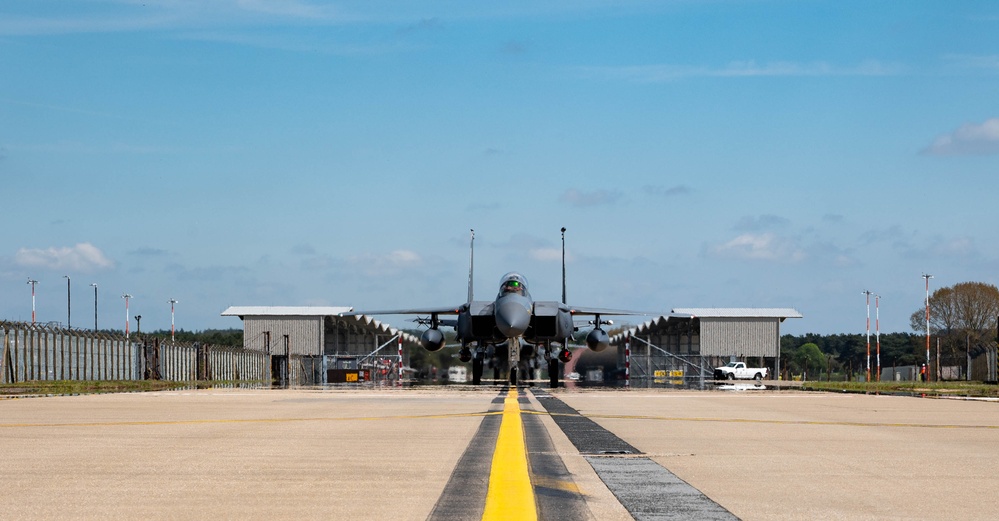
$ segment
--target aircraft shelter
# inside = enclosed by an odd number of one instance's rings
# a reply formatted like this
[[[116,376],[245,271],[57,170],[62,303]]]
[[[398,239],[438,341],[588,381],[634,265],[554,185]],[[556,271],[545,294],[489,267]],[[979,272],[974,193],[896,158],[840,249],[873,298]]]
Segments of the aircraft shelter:
[[[688,378],[694,373],[703,380],[705,370],[736,360],[760,367],[769,367],[774,379],[780,372],[779,348],[780,342],[780,326],[787,318],[802,318],[801,313],[792,308],[675,308],[667,315],[661,316],[611,337],[611,344],[618,348],[619,367],[625,365],[625,356],[631,354],[640,359],[638,364],[631,364],[637,377],[654,379],[657,374],[655,367],[661,367],[659,374],[666,371],[666,377],[682,373]],[[624,353],[627,340],[631,353]]]
[[[383,378],[393,380],[399,376],[401,362],[398,343],[401,336],[403,349],[419,348],[419,339],[365,315],[342,317],[338,314],[353,311],[351,307],[305,306],[232,306],[222,312],[221,316],[238,316],[243,322],[245,349],[264,353],[271,356],[272,376],[276,384],[323,384]]]

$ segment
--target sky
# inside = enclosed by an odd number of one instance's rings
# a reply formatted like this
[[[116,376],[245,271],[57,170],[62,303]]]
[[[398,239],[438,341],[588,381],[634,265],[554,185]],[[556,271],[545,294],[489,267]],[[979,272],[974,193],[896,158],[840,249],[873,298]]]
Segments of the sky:
[[[0,14],[0,320],[31,320],[31,279],[35,279],[37,321],[93,328],[96,283],[99,328],[125,329],[125,293],[144,330],[169,329],[173,298],[178,329],[240,328],[239,318],[219,316],[231,305],[351,306],[358,310],[457,305],[466,301],[470,230],[475,229],[475,297],[492,299],[504,272],[523,272],[535,300],[561,299],[561,226],[565,233],[569,304],[663,313],[683,307],[793,307],[804,317],[785,321],[782,333],[865,333],[868,290],[881,297],[870,313],[872,330],[910,332],[909,316],[923,306],[927,273],[931,290],[969,281],[999,284],[999,4],[989,1],[760,0],[425,2],[278,0],[3,0]],[[394,327],[414,327],[397,315],[383,318]]]

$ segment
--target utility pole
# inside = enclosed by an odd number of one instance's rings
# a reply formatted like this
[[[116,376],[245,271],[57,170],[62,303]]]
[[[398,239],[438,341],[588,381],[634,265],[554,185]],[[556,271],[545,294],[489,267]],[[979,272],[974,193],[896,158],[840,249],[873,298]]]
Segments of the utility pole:
[[[180,302],[172,298],[168,301],[171,305],[171,343],[175,342],[175,329],[174,312],[174,308],[175,304]]]
[[[867,314],[866,329],[867,348],[866,371],[866,382],[870,382],[871,372],[870,347],[870,297],[873,293],[868,290],[866,290],[861,293],[866,295]]]
[[[125,316],[126,320],[125,329],[126,339],[130,338],[129,337],[129,330],[130,330],[129,326],[130,322],[129,307],[129,301],[132,297],[132,295],[126,293],[121,296],[121,298],[125,299]]]
[[[926,377],[928,382],[930,378],[930,331],[929,322],[930,318],[929,297],[929,280],[934,276],[927,274],[922,275],[926,282],[925,314],[926,318]]]
[[[35,293],[35,287],[39,281],[32,279],[29,276],[27,284],[31,285],[32,291],[32,325],[36,324],[36,311],[35,304],[36,300]]]
[[[877,374],[877,381],[881,382],[881,371],[880,348],[880,339],[879,316],[879,303],[880,295],[875,295],[876,307],[876,331],[877,353]]]
[[[94,289],[94,332],[96,332],[98,328],[98,283],[92,283],[90,284]]]
[[[69,275],[66,275],[63,277],[67,279],[67,329],[71,329],[71,279]]]

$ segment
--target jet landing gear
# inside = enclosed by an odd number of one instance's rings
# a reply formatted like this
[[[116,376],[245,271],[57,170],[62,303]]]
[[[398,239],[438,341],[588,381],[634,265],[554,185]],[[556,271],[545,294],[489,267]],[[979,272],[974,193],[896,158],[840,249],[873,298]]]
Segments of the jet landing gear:
[[[472,359],[472,384],[477,386],[481,384],[481,379],[484,367],[484,357],[482,352],[478,349],[477,349]]]
[[[548,371],[550,383],[550,388],[556,388],[560,385],[559,380],[559,363],[568,363],[572,358],[572,353],[567,348],[563,347],[558,353],[557,358],[550,355],[551,352],[550,345],[546,351],[546,357],[548,364]]]

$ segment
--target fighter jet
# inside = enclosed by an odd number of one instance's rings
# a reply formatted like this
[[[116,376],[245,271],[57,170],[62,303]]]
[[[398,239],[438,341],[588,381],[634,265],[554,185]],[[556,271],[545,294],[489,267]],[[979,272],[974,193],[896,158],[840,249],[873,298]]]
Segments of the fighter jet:
[[[574,321],[575,316],[592,316],[593,329],[585,336],[588,349],[599,352],[607,348],[609,341],[608,333],[600,326],[612,324],[601,317],[608,315],[643,315],[647,313],[609,309],[573,306],[566,304],[565,273],[565,228],[562,228],[562,301],[534,301],[529,291],[529,285],[525,276],[514,271],[501,276],[498,293],[494,300],[482,301],[474,300],[472,283],[474,271],[474,230],[471,229],[468,298],[465,303],[452,307],[399,309],[391,310],[357,311],[342,315],[382,315],[405,314],[418,315],[417,322],[429,328],[421,334],[420,344],[431,353],[442,349],[447,341],[441,327],[453,327],[460,346],[459,359],[465,362],[472,361],[472,384],[479,385],[488,358],[498,380],[500,370],[508,363],[510,384],[517,385],[518,375],[527,373],[529,363],[540,350],[547,362],[551,387],[558,386],[558,361],[567,362],[573,357],[568,348],[573,333],[578,330]],[[553,344],[559,345],[557,356]],[[440,317],[456,315],[453,319]]]

